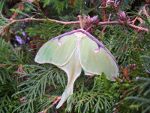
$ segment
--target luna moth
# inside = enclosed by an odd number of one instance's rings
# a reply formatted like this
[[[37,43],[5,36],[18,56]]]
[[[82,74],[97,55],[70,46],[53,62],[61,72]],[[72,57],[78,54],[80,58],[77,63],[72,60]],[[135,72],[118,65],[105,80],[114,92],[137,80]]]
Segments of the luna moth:
[[[113,56],[107,48],[99,41],[96,38],[86,31],[82,29],[77,29],[79,30],[74,30],[70,32],[65,33],[54,38],[53,38],[43,45],[39,50],[35,58],[35,62],[40,63],[38,64],[49,63],[55,65],[59,68],[65,71],[67,75],[67,79],[68,79],[67,85],[62,95],[61,99],[57,105],[56,108],[60,108],[63,104],[68,98],[69,96],[73,94],[73,88],[75,80],[79,77],[82,70],[84,71],[85,75],[101,75],[103,72],[109,80],[115,80],[115,79],[119,74],[119,70],[117,65]]]

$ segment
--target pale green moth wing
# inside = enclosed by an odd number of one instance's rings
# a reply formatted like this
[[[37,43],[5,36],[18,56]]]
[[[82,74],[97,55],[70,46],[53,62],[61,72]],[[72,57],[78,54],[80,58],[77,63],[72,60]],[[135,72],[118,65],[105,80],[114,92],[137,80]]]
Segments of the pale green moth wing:
[[[60,68],[66,72],[67,74],[68,80],[67,85],[64,92],[63,93],[61,99],[56,107],[57,109],[61,107],[63,103],[67,100],[69,96],[73,94],[73,88],[75,80],[80,76],[81,70],[82,68],[80,64],[79,55],[79,49],[78,47],[81,39],[84,35],[83,33],[79,32],[74,32],[73,34],[77,40],[76,43],[76,49],[72,56],[71,57],[71,58],[68,63],[63,66],[59,67]]]
[[[80,76],[81,71],[81,67],[79,59],[77,50],[76,50],[67,64],[61,67],[58,68],[60,68],[66,72],[68,77],[68,80],[67,85],[62,95],[61,99],[56,107],[57,109],[61,107],[63,103],[67,100],[69,96],[73,94],[73,89],[75,80]]]
[[[98,75],[103,74],[104,72],[108,79],[113,80],[114,80],[114,78],[118,76],[118,68],[116,63],[111,53],[104,47],[105,46],[90,34],[84,30],[80,29],[77,30],[74,30],[70,32],[65,33],[49,41],[42,46],[38,52],[34,60],[38,63],[48,63],[53,64],[65,71],[67,75],[68,79],[67,85],[64,92],[63,93],[61,99],[56,107],[56,108],[60,108],[62,105],[68,98],[73,92],[73,88],[75,80],[80,76],[81,70],[82,68],[86,74],[91,76],[95,74]]]
[[[76,47],[76,39],[74,35],[72,34],[64,36],[60,36],[53,39],[52,39],[43,45],[38,52],[35,58],[35,62],[42,64],[43,63],[49,63],[53,64],[57,66],[62,66],[66,64],[69,60],[74,52]]]
[[[98,75],[102,74],[103,73],[105,74],[108,79],[113,80],[117,77],[119,73],[118,72],[118,68],[115,61],[114,60],[110,52],[106,52],[109,51],[103,47],[99,47],[97,43],[88,37],[86,36],[84,39],[83,37],[80,43],[80,59],[82,67],[85,72],[86,73],[90,73],[88,74],[92,73]]]

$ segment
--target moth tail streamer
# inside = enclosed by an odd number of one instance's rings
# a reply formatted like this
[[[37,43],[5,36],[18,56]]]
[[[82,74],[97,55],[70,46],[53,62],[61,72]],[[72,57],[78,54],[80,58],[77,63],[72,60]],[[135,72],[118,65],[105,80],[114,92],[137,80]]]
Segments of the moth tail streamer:
[[[59,109],[64,103],[68,98],[70,96],[73,94],[73,82],[72,84],[68,84],[66,88],[61,97],[61,99],[58,104],[57,103],[56,109]]]

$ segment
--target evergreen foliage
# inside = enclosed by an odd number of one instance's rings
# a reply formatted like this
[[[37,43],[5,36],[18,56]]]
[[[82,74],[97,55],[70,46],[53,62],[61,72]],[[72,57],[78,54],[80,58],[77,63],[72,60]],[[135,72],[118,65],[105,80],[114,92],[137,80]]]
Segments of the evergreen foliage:
[[[16,14],[15,19],[22,19],[28,17],[42,18],[46,19],[51,18],[67,21],[73,20],[77,20],[77,14],[85,15],[84,14],[92,16],[94,15],[98,15],[99,19],[102,20],[102,8],[100,8],[102,0],[36,0],[32,3],[26,2],[20,2],[20,0],[12,1],[14,0],[1,0],[0,3],[0,76],[0,113],[73,113],[150,113],[150,45],[150,33],[141,32],[137,32],[125,25],[123,26],[118,25],[110,26],[112,25],[106,27],[105,32],[102,32],[103,27],[95,25],[92,30],[92,34],[102,41],[115,57],[120,69],[120,77],[114,82],[109,81],[103,76],[87,77],[82,74],[75,83],[74,93],[68,100],[63,107],[57,110],[54,103],[56,100],[62,93],[66,85],[67,78],[65,73],[61,70],[54,66],[49,64],[45,64],[39,65],[34,62],[34,58],[41,45],[50,39],[63,33],[80,27],[77,25],[62,25],[57,23],[46,21],[23,21],[14,23],[9,26],[11,22],[8,18],[11,18],[13,14]],[[121,6],[121,10],[127,11],[130,16],[133,17],[137,14],[141,6],[146,3],[144,1],[128,0],[124,0]],[[107,12],[111,12],[112,18],[117,18],[115,11],[108,7]],[[142,15],[144,20],[143,26],[150,26],[149,20]],[[22,10],[18,9],[18,4],[23,4],[24,6]],[[16,40],[16,36],[20,37],[22,41],[22,44]]]

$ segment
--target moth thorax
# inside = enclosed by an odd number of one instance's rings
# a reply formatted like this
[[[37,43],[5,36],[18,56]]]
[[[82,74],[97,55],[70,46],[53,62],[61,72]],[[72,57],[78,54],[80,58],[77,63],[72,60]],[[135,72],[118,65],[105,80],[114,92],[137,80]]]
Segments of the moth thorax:
[[[81,32],[77,32],[73,34],[80,39],[84,37],[86,37],[86,35]]]

